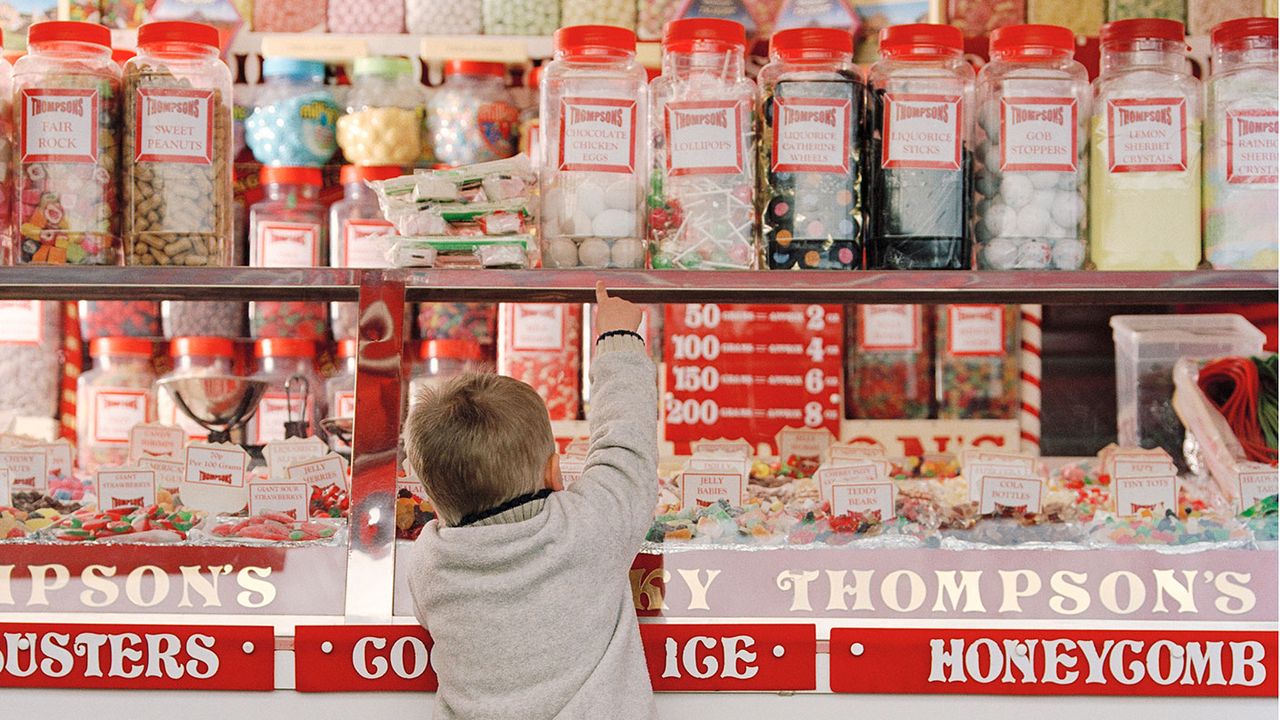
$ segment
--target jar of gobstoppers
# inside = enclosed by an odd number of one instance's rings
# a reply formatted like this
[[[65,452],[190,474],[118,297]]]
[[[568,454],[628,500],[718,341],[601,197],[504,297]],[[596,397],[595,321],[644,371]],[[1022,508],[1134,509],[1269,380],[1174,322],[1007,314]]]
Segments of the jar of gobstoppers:
[[[156,22],[144,24],[138,31],[139,52],[124,65],[123,230],[127,264],[140,265],[224,266],[232,263],[232,165],[231,74],[219,57],[217,30],[209,25],[186,22]]]
[[[326,213],[324,205],[318,200],[323,178],[318,168],[264,166],[261,171],[261,181],[266,193],[265,198],[250,208],[250,265],[254,267],[322,267],[328,254]],[[325,303],[291,302],[253,302],[251,306],[251,332],[254,337],[289,337],[312,341],[325,339],[327,309]]]
[[[13,100],[18,132],[14,158],[18,263],[112,265],[120,263],[118,176],[119,167],[120,69],[111,59],[110,32],[103,26],[80,22],[45,22],[32,25],[28,32],[28,52],[14,64]]]
[[[868,81],[870,131],[866,156],[870,164],[867,241],[870,266],[882,269],[966,269],[970,267],[971,149],[972,98],[975,72],[963,56],[962,36],[957,27],[912,23],[886,28],[880,34],[881,60],[871,68]]]
[[[326,406],[323,411],[324,417],[355,419],[355,387],[358,357],[358,341],[354,339],[346,339],[338,342],[337,353],[338,366],[336,373],[325,382],[324,398]],[[352,448],[349,443],[331,435],[331,444],[336,450],[348,451]]]
[[[365,57],[354,61],[354,77],[347,96],[347,114],[337,120],[337,141],[346,159],[353,164],[370,166],[407,165],[416,162],[422,154],[422,116],[426,95],[415,74],[416,65],[401,57]]]
[[[170,342],[169,353],[173,361],[173,369],[160,379],[207,376],[234,376],[235,346],[230,339],[215,337],[178,337]],[[160,387],[156,392],[157,416],[159,422],[180,427],[186,430],[189,441],[205,441],[210,431],[193,420],[177,406],[171,394]]]
[[[245,122],[246,142],[259,162],[272,166],[318,167],[327,163],[337,150],[336,125],[341,112],[329,87],[325,84],[326,70],[324,62],[283,58],[266,58],[262,64],[263,83],[254,93],[255,109]]]
[[[647,167],[645,154],[647,86],[645,72],[635,59],[635,34],[629,30],[607,26],[578,26],[559,29],[555,35],[555,58],[542,70],[541,117],[541,177],[543,259],[546,267],[644,267],[643,223],[644,189]]]
[[[93,473],[98,467],[127,464],[130,432],[135,425],[151,421],[155,417],[154,384],[156,379],[151,365],[152,343],[148,339],[112,337],[96,339],[89,344],[93,368],[78,376],[76,397],[77,441],[80,470],[85,473]]]
[[[516,154],[518,147],[519,111],[506,82],[506,69],[503,63],[454,60],[447,63],[444,70],[444,83],[433,92],[427,104],[426,121],[428,140],[435,158],[440,163],[453,166],[472,164],[510,157]]]
[[[1175,20],[1137,19],[1110,22],[1102,29],[1100,73],[1093,85],[1089,218],[1091,258],[1098,270],[1194,270],[1201,259],[1201,82],[1189,73],[1183,25]]]
[[[390,166],[365,167],[347,164],[341,168],[340,177],[345,196],[329,208],[330,253],[329,262],[330,267],[377,268],[388,266],[386,253],[390,246],[387,236],[396,234],[394,227],[384,219],[375,193],[366,185],[366,181],[376,181],[399,177],[402,173],[400,167]],[[332,333],[335,339],[341,340],[355,337],[358,329],[358,303],[331,303]]]
[[[292,338],[264,338],[256,341],[254,354],[258,362],[258,371],[251,377],[266,381],[268,385],[256,412],[246,424],[246,444],[258,446],[286,438],[286,423],[306,421],[307,425],[305,436],[314,435],[320,417],[316,399],[324,391],[314,367],[315,345],[312,341]],[[301,427],[296,427],[299,433],[292,436],[302,437]]]
[[[421,394],[426,390],[439,385],[449,379],[465,373],[474,365],[483,361],[484,355],[481,347],[477,342],[470,340],[446,339],[423,340],[419,347],[418,361],[415,363],[409,388],[409,403],[410,407],[417,403]]]
[[[1280,100],[1277,96],[1277,19],[1273,18],[1246,18],[1219,23],[1212,32],[1214,72],[1206,83],[1207,101],[1206,145],[1203,189],[1205,246],[1207,259],[1217,269],[1276,269],[1278,260],[1276,239],[1280,234],[1277,219],[1277,122],[1280,118]]]
[[[582,306],[561,304],[502,304],[499,308],[498,335],[500,339],[497,362],[498,372],[531,385],[545,401],[552,420],[577,420],[581,403],[580,391]]]
[[[649,204],[650,251],[653,268],[702,269],[755,269],[760,265],[756,245],[754,108],[756,104],[756,84],[744,75],[745,30],[742,25],[728,20],[698,18],[673,21],[667,25],[663,41],[663,72],[651,83],[650,120],[653,131],[653,157]]]
[[[995,29],[990,36],[991,62],[983,67],[977,78],[978,154],[981,163],[975,184],[981,198],[976,209],[977,258],[981,269],[1081,270],[1086,258],[1085,218],[1087,125],[1090,115],[1091,93],[1086,69],[1073,59],[1075,36],[1068,28],[1048,25],[1019,25]]]
[[[760,71],[762,136],[759,146],[759,166],[763,175],[760,185],[762,214],[761,229],[766,265],[771,269],[854,269],[862,267],[861,169],[862,117],[865,88],[860,70],[852,63],[853,39],[847,31],[827,28],[800,28],[778,31],[770,42],[770,63]]]

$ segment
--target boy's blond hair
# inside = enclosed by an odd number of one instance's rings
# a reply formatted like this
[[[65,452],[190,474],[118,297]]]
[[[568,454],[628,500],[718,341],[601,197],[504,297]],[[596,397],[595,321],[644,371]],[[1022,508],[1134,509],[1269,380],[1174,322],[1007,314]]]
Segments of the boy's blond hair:
[[[408,462],[424,484],[436,512],[447,526],[456,526],[466,516],[480,512],[544,487],[543,472],[549,458],[557,451],[546,406],[534,389],[521,381],[495,374],[464,374],[422,392],[408,415],[404,437]]]

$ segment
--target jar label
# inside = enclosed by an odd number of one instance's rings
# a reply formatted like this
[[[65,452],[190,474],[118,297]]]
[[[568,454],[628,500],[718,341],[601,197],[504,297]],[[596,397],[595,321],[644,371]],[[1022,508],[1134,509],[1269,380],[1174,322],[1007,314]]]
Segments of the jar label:
[[[121,389],[91,390],[91,436],[95,443],[113,443],[124,444],[129,442],[132,427],[147,422],[147,393],[142,390]]]
[[[21,145],[22,163],[47,162],[83,163],[96,164],[99,154],[99,93],[92,89],[48,88],[22,89]]]
[[[949,354],[956,356],[995,356],[1004,354],[1005,317],[1004,308],[998,305],[953,305],[948,307],[948,320],[947,349]]]
[[[340,391],[334,394],[333,403],[333,416],[340,418],[354,418],[355,412],[355,395],[354,391]]]
[[[43,340],[43,314],[39,301],[0,301],[0,342],[16,344],[39,345]]]
[[[305,223],[273,222],[260,222],[258,226],[256,255],[258,267],[313,267],[319,265],[319,226]]]
[[[849,169],[850,143],[850,129],[852,114],[852,100],[832,98],[789,98],[775,97],[774,106],[775,119],[772,164],[772,172],[818,172],[847,174]]]
[[[1108,170],[1112,173],[1145,172],[1179,172],[1187,170],[1187,104],[1185,98],[1124,98],[1107,100]]]
[[[636,136],[637,109],[635,100],[600,98],[566,97],[561,100],[561,116],[558,167],[559,171],[586,171],[629,174],[633,172],[636,164]]]
[[[880,351],[916,352],[920,350],[919,336],[920,313],[915,305],[860,305],[857,342],[859,350],[875,352]]]
[[[563,348],[565,318],[562,306],[554,304],[518,304],[513,306],[513,320],[512,349],[519,351],[559,351]]]
[[[1001,171],[1042,171],[1075,172],[1077,168],[1077,149],[1078,107],[1075,99],[1068,97],[1004,97],[1001,101],[1000,136],[1001,144]]]
[[[383,220],[353,219],[345,222],[343,240],[342,266],[352,268],[376,268],[385,267],[388,262],[384,254],[389,246],[387,242],[379,239],[396,233],[394,226]]]
[[[481,105],[477,110],[476,125],[489,150],[497,157],[503,158],[513,156],[517,151],[517,139],[519,123],[519,109],[509,103],[503,102],[493,102]]]
[[[962,160],[962,112],[960,95],[885,93],[882,147],[882,167],[889,169],[927,169],[960,170]]]
[[[210,90],[139,88],[137,92],[136,113],[137,141],[134,158],[138,162],[164,162],[208,165],[212,163],[214,143],[214,92]]]
[[[262,397],[255,418],[253,444],[262,445],[285,438],[285,423],[292,418],[298,420],[309,420],[310,412],[303,413],[302,397],[295,397],[291,404],[285,392],[268,392]],[[292,404],[292,413],[289,412]]]
[[[666,147],[666,164],[670,176],[742,173],[744,165],[743,131],[743,104],[733,100],[671,102],[666,104],[664,123]]]
[[[1280,112],[1273,108],[1228,110],[1226,114],[1226,142],[1227,182],[1233,184],[1276,184],[1280,178]]]

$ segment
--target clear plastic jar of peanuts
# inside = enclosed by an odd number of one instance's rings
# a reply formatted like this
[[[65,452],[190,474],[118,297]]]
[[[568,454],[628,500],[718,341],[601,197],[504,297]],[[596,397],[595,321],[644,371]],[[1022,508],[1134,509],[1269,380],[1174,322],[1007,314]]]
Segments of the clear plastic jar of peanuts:
[[[192,22],[158,22],[143,24],[138,33],[138,54],[127,62],[124,69],[123,226],[127,265],[225,266],[231,263],[232,222],[231,179],[232,155],[231,74],[218,55],[218,36],[215,27]]]

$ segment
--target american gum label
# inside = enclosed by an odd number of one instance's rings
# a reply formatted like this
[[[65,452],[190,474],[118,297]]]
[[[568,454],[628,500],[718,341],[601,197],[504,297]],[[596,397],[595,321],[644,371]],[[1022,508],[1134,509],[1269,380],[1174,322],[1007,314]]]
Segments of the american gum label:
[[[1106,113],[1108,148],[1108,168],[1111,173],[1146,172],[1178,172],[1187,170],[1188,158],[1187,135],[1187,101],[1183,98],[1123,98],[1106,100]]]
[[[41,307],[38,301],[0,301],[0,342],[7,343],[37,345],[43,341],[43,325]]]
[[[21,142],[22,162],[96,163],[99,155],[99,96],[95,89],[28,88],[21,91],[22,115],[22,135]]]
[[[136,122],[137,132],[135,156],[137,162],[163,162],[207,165],[212,162],[214,142],[213,90],[138,88],[136,100]]]
[[[903,168],[957,170],[961,169],[962,136],[961,95],[886,93],[884,107],[882,149],[882,167],[889,169]]]
[[[992,306],[948,306],[948,352],[953,355],[998,355],[1004,352],[1004,311],[1002,306],[993,305]]]
[[[919,351],[920,347],[918,330],[920,319],[918,308],[913,305],[858,305],[859,318],[857,342],[860,350],[867,351]]]
[[[636,100],[601,98],[566,97],[561,100],[561,122],[560,126],[558,168],[562,171],[586,171],[631,174],[636,163],[636,136],[637,107]]]
[[[1276,184],[1280,175],[1280,111],[1272,109],[1248,109],[1228,110],[1226,114],[1226,144],[1227,182],[1233,184]]]
[[[344,267],[361,268],[379,268],[387,265],[385,254],[388,244],[378,239],[395,233],[395,227],[384,220],[356,219],[346,221],[344,228],[344,241],[342,262]]]
[[[147,422],[147,392],[140,390],[118,389],[91,390],[91,424],[93,441],[99,443],[129,443],[132,427]]]
[[[846,174],[849,169],[849,144],[852,104],[849,99],[819,98],[788,98],[776,97],[772,167],[773,172],[820,172]]]
[[[665,106],[664,126],[666,145],[666,160],[668,173],[673,176],[707,174],[734,174],[742,172],[744,166],[743,131],[743,106],[735,100],[711,100],[703,101],[671,102]]]
[[[261,267],[312,267],[319,264],[319,238],[320,228],[314,224],[266,221],[258,223],[257,242],[257,265]]]
[[[513,317],[513,327],[512,344],[514,350],[560,350],[564,343],[564,326],[565,320],[562,306],[552,304],[517,304],[512,307]]]
[[[1001,171],[1048,171],[1075,172],[1077,168],[1077,148],[1078,108],[1074,97],[1003,97],[1001,103]]]

